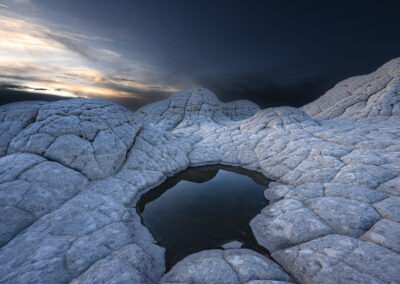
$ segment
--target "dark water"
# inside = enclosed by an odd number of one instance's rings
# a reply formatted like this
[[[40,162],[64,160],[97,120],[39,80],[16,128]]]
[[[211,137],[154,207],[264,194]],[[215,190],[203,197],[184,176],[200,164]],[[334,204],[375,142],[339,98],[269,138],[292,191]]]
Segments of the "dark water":
[[[220,248],[224,244],[230,241],[236,240],[244,243],[243,247],[249,248],[266,254],[267,252],[257,244],[252,234],[249,224],[250,220],[262,210],[267,204],[263,192],[269,181],[259,173],[226,166],[207,166],[203,167],[191,168],[168,180],[158,187],[151,190],[142,196],[137,207],[143,222],[150,230],[160,246],[166,248],[166,263],[167,269],[171,268],[174,264],[188,255],[206,249]]]

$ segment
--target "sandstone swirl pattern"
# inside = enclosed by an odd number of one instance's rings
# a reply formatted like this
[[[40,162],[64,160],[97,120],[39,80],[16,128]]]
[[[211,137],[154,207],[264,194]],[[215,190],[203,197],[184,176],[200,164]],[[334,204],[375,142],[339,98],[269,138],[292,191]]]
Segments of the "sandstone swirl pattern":
[[[18,103],[0,107],[0,283],[191,283],[276,283],[289,282],[314,283],[400,283],[400,59],[393,59],[372,74],[348,79],[338,84],[318,100],[299,109],[288,107],[261,109],[249,101],[221,103],[213,93],[204,89],[190,89],[174,94],[168,99],[145,107],[134,113],[116,104],[99,100],[78,99],[48,103]],[[187,167],[215,163],[233,165],[259,171],[274,181],[264,193],[272,203],[251,221],[252,230],[259,243],[271,252],[272,261],[246,249],[204,251],[186,258],[164,275],[164,249],[156,245],[150,233],[140,222],[134,206],[141,194]]]

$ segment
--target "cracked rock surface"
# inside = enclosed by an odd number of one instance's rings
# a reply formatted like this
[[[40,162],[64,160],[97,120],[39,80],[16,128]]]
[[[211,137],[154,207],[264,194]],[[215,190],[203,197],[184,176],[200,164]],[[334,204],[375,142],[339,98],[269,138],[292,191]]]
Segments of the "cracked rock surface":
[[[393,59],[371,74],[348,79],[338,84],[319,99],[299,109],[290,107],[260,109],[253,103],[246,101],[223,103],[211,92],[205,89],[189,89],[172,95],[169,99],[146,106],[134,113],[116,104],[101,100],[77,99],[47,103],[15,103],[0,107],[0,283],[158,283],[328,283],[400,283],[400,59]],[[203,251],[185,258],[165,274],[164,249],[158,246],[149,231],[141,223],[135,208],[136,202],[144,192],[163,182],[167,178],[189,167],[207,164],[226,164],[261,172],[272,181],[264,194],[271,202],[250,223],[257,242],[271,252],[271,259],[246,249],[232,249]]]
[[[255,280],[274,281],[281,281],[293,283],[291,277],[287,275],[279,265],[267,258],[251,250],[245,249],[228,249],[226,250],[207,250],[188,256],[182,261],[176,264],[168,273],[164,275],[160,282],[163,283],[208,283],[212,284],[227,283],[250,283]]]

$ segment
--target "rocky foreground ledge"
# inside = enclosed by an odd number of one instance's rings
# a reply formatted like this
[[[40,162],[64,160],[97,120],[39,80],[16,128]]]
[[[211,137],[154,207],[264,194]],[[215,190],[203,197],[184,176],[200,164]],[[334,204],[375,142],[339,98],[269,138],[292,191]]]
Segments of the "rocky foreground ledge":
[[[288,107],[261,109],[249,101],[221,103],[215,95],[206,89],[190,89],[174,94],[167,100],[146,106],[134,113],[116,104],[99,100],[77,99],[48,103],[28,102],[0,106],[0,283],[189,283],[400,283],[400,59],[394,59],[369,75],[351,78],[340,83],[316,101],[299,109]],[[271,252],[272,260],[247,249],[236,249],[204,251],[187,257],[165,274],[163,249],[157,245],[149,232],[142,224],[134,206],[141,194],[190,166],[218,163],[237,166],[261,172],[273,181],[264,193],[271,203],[251,221],[252,230],[258,242]]]

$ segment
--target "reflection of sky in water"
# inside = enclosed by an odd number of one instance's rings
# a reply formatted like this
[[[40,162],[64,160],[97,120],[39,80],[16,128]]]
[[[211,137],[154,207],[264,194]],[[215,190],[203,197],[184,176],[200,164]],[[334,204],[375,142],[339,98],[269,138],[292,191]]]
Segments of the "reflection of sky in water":
[[[263,193],[265,186],[255,183],[255,181],[266,184],[268,182],[259,174],[253,174],[252,179],[248,176],[230,171],[225,168],[219,170],[215,167],[202,167],[191,169],[168,181],[159,187],[144,195],[138,205],[144,223],[151,231],[161,246],[166,248],[167,267],[189,254],[206,249],[220,248],[222,244],[234,240],[242,241],[247,247],[260,250],[252,235],[249,225],[250,220],[268,203],[264,198]]]

